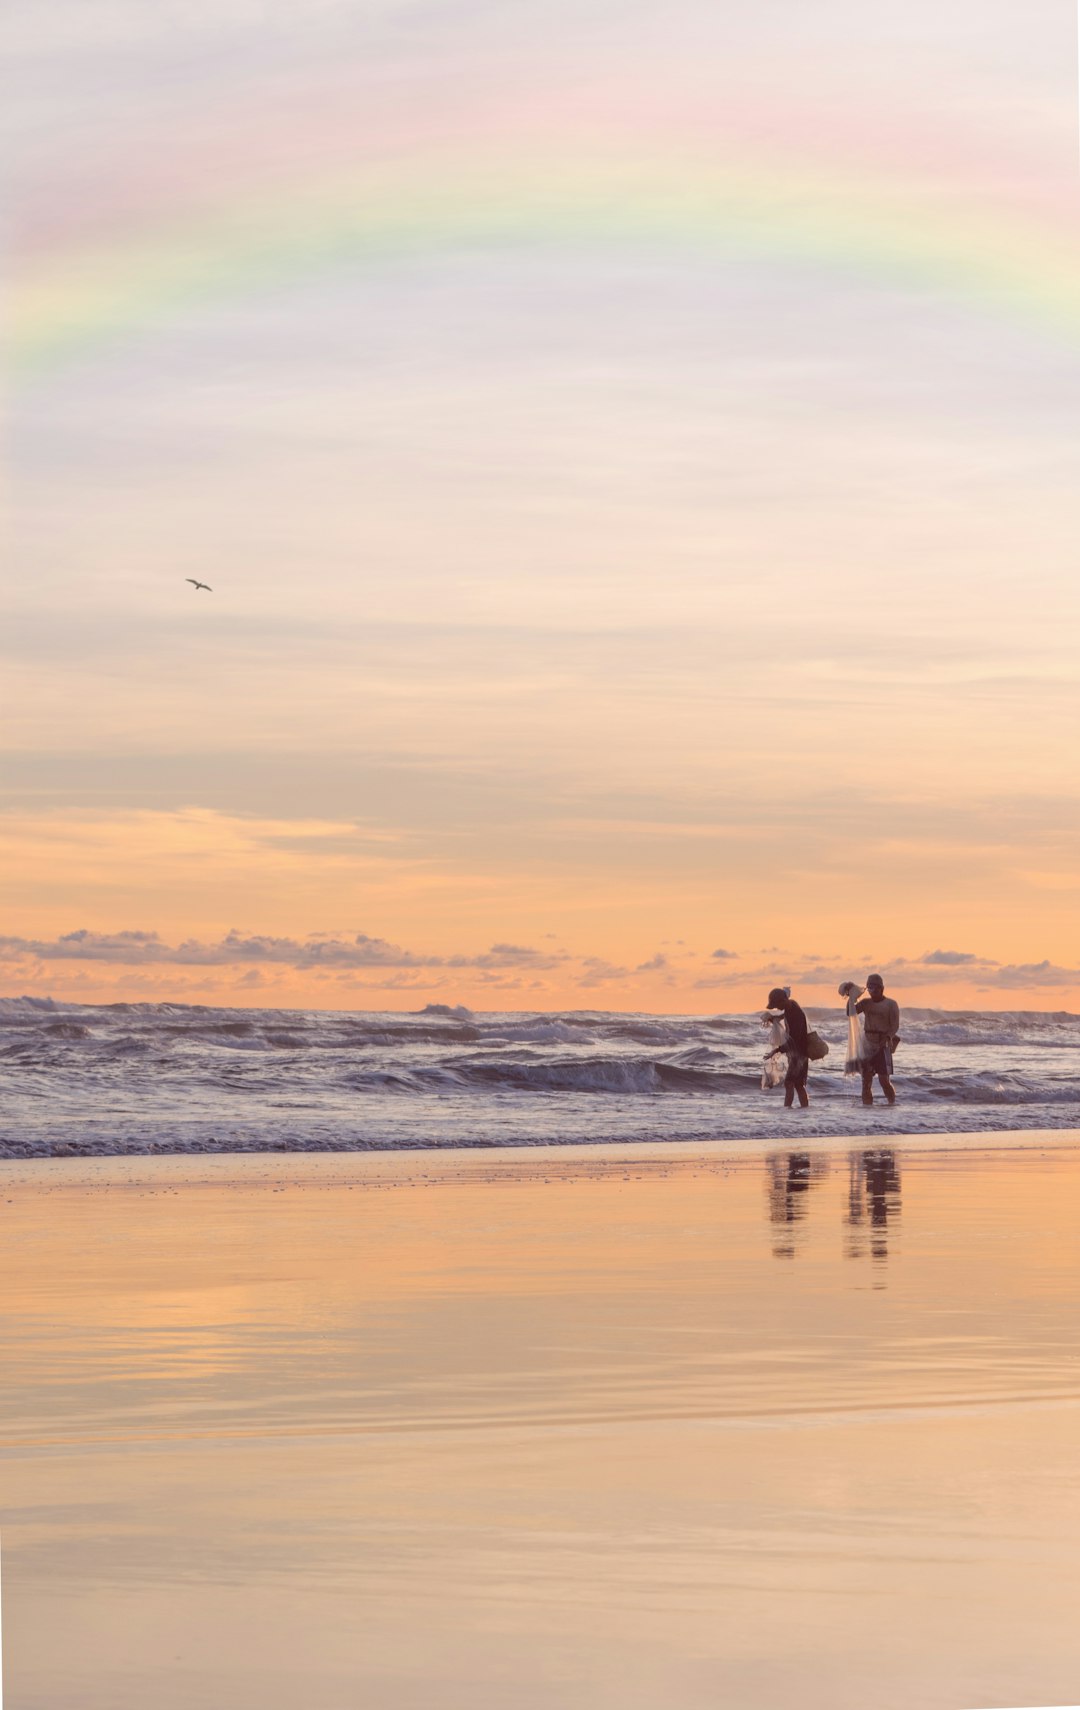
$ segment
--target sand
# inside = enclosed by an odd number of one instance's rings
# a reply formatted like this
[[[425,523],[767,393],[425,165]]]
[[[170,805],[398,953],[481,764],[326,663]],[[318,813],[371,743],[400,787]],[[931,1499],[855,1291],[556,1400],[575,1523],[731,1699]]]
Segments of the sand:
[[[3,1397],[0,1413],[0,1509],[7,1702],[21,1710],[283,1710],[708,1707],[908,1710],[1075,1702],[1080,1670],[1080,1136],[1030,1135],[893,1145],[720,1146],[334,1157],[71,1160],[0,1166]]]

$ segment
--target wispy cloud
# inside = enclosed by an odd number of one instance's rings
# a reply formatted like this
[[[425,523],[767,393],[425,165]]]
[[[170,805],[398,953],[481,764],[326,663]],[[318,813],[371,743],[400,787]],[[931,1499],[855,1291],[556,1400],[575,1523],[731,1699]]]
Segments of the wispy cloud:
[[[933,966],[956,967],[981,964],[985,959],[972,953],[953,950],[937,949],[920,958],[921,964],[925,966]]]
[[[314,994],[323,982],[346,986],[352,991],[443,990],[453,986],[566,994],[605,987],[617,1004],[650,993],[729,992],[737,1007],[776,984],[786,984],[816,1003],[832,997],[842,980],[863,979],[873,964],[866,956],[830,961],[784,950],[747,968],[735,954],[685,948],[674,960],[661,950],[638,962],[620,963],[600,954],[498,939],[483,949],[419,950],[373,934],[340,930],[297,936],[231,930],[218,937],[171,939],[141,927],[102,931],[80,928],[51,938],[0,934],[0,964],[33,987],[46,989],[62,967],[64,989],[75,989],[111,969],[131,991],[145,981],[191,991],[193,980],[208,991],[221,989],[222,981],[269,992],[297,974]],[[872,959],[893,992],[906,1002],[904,994],[964,988],[988,993],[1080,988],[1080,968],[1048,959],[1006,963],[971,952],[938,948],[915,956]]]
[[[993,969],[985,982],[988,986],[1010,990],[1021,990],[1036,987],[1071,987],[1080,983],[1080,969],[1056,965],[1047,960],[1037,963],[999,965]]]
[[[1057,964],[1045,959],[1039,962],[1004,963],[968,952],[934,951],[918,957],[883,959],[877,966],[891,989],[898,986],[950,988],[960,980],[981,990],[1028,990],[1046,987],[1072,987],[1080,985],[1080,968]],[[842,980],[864,977],[870,966],[866,959],[849,965],[813,962],[791,955],[782,960],[746,969],[720,969],[697,977],[693,982],[693,990],[739,988],[746,984],[775,984],[780,977],[797,988],[834,990]]]
[[[625,981],[629,976],[630,970],[600,957],[588,956],[582,960],[578,983],[584,988]]]
[[[448,968],[487,970],[552,968],[565,958],[559,953],[499,942],[480,953],[445,956],[418,953],[362,932],[350,937],[313,935],[305,939],[231,931],[215,942],[188,939],[174,945],[163,941],[156,932],[129,929],[108,933],[80,929],[49,940],[0,935],[0,959],[32,957],[42,961],[95,962],[129,967],[162,964],[204,967],[275,964],[298,970]]]

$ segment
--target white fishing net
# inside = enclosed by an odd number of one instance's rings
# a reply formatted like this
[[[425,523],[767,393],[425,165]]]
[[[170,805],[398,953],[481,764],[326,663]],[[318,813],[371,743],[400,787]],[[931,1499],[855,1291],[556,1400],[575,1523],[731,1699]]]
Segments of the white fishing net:
[[[789,1061],[785,1048],[787,1041],[787,1027],[783,1018],[769,1011],[763,1011],[761,1015],[761,1023],[766,1032],[766,1046],[762,1070],[761,1088],[768,1090],[781,1085],[786,1077]]]
[[[856,1006],[862,990],[854,981],[842,983],[838,994],[845,997],[848,1025],[844,1075],[850,1077],[861,1076],[862,1062],[869,1053],[867,1043],[864,1017],[856,1012]]]

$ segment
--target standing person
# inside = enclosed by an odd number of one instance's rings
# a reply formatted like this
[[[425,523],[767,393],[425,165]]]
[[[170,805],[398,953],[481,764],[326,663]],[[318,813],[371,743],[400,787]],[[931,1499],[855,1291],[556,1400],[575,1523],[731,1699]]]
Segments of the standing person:
[[[892,1053],[899,1040],[900,1010],[895,1000],[885,997],[884,981],[879,974],[871,974],[866,981],[866,996],[856,1001],[856,1012],[864,1018],[866,1037],[866,1055],[861,1064],[863,1105],[873,1105],[873,1081],[876,1076],[889,1106],[894,1105],[896,1096],[891,1080],[893,1066]]]
[[[807,1108],[809,1101],[806,1083],[808,1064],[807,1044],[808,1026],[805,1014],[800,1005],[791,997],[789,989],[774,988],[769,994],[767,1004],[769,1010],[781,1010],[786,1025],[788,1065],[784,1083],[786,1108],[791,1108],[797,1093],[800,1107]]]

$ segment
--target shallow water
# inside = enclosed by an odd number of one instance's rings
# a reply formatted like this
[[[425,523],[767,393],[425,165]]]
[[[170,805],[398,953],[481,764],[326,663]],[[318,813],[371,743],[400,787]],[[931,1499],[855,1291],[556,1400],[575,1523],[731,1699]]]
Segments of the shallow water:
[[[760,1151],[719,1147],[302,1159],[145,1159],[0,1165],[3,1396],[0,1423],[6,1685],[19,1710],[340,1707],[659,1706],[977,1706],[1070,1703],[1080,1668],[1080,1313],[1080,1147],[1060,1136],[1027,1136],[1025,1150],[950,1143]]]

